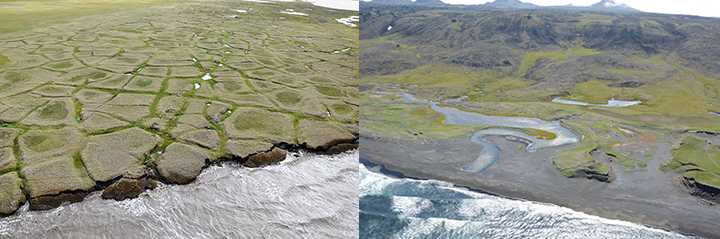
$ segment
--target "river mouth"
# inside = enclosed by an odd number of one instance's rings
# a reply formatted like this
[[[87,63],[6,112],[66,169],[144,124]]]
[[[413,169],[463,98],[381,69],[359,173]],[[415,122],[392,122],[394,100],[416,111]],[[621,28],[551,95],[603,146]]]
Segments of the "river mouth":
[[[544,148],[577,143],[579,140],[572,132],[561,126],[559,122],[555,121],[549,122],[537,118],[523,117],[496,116],[464,111],[455,108],[438,106],[436,102],[423,99],[418,99],[407,93],[398,93],[376,92],[377,94],[392,95],[401,97],[392,101],[404,101],[421,102],[429,104],[430,108],[445,116],[443,123],[451,125],[460,125],[464,126],[477,125],[489,125],[501,128],[491,128],[477,131],[471,136],[471,141],[484,147],[476,160],[471,163],[459,168],[462,170],[474,173],[481,173],[498,161],[500,154],[500,150],[490,142],[483,139],[484,136],[493,135],[504,136],[516,138],[529,142],[525,148],[528,152],[533,152],[539,149]],[[516,130],[506,128],[530,129],[534,129],[552,133],[556,136],[551,139],[541,139]]]

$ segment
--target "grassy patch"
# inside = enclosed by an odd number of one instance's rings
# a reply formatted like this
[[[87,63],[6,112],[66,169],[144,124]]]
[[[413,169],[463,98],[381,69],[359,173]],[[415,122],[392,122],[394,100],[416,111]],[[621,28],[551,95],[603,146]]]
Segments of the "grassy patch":
[[[720,167],[718,166],[720,159],[720,149],[713,146],[708,146],[705,140],[692,136],[688,136],[682,140],[681,145],[671,151],[674,155],[673,160],[678,165],[693,165],[703,170],[717,174],[720,174]]]
[[[149,79],[141,79],[139,80],[134,82],[134,86],[141,88],[147,87],[153,83],[153,80]]]
[[[620,153],[614,151],[608,147],[607,146],[602,148],[602,151],[606,154],[611,156],[615,159],[613,160],[616,161],[621,164],[623,168],[624,168],[628,171],[632,171],[636,166],[634,159],[630,157]]]
[[[591,170],[589,166],[593,165],[597,162],[589,156],[590,151],[598,148],[598,139],[595,133],[584,125],[570,122],[566,122],[566,126],[581,134],[581,140],[575,148],[565,150],[560,153],[553,159],[553,163],[558,171],[565,177],[574,177],[578,170],[586,169]]]
[[[591,80],[586,82],[576,84],[574,88],[573,93],[569,98],[571,100],[575,100],[582,101],[590,103],[599,104],[603,104],[607,103],[609,99],[615,96],[620,94],[623,90],[619,88],[614,88],[606,86],[608,82],[604,82],[596,80]]]
[[[58,63],[49,65],[50,68],[59,69],[63,69],[68,68],[73,66],[73,64],[69,62],[60,62],[62,63]]]
[[[373,131],[387,137],[398,138],[431,138],[438,139],[457,138],[484,127],[472,126],[461,126],[449,125],[442,123],[444,116],[431,109],[427,105],[405,104],[381,103],[366,103],[360,109],[361,119],[361,124]],[[418,111],[426,112],[418,115]]]
[[[608,25],[612,24],[612,21],[607,19],[599,20],[601,19],[580,19],[580,22],[576,27],[577,30],[583,29],[586,24],[591,23],[607,24]]]
[[[11,164],[1,169],[0,170],[0,175],[3,175],[7,173],[12,172],[19,170],[20,170],[20,166],[18,164],[14,163]]]
[[[81,159],[81,155],[79,151],[72,155],[73,160],[73,164],[76,169],[80,170],[84,170],[84,165]]]
[[[330,106],[334,111],[341,115],[345,115],[351,113],[354,109],[354,108],[346,104],[334,104]]]
[[[688,171],[683,174],[684,177],[693,179],[697,182],[705,185],[712,186],[718,188],[720,188],[720,176],[710,173],[703,171]]]
[[[557,51],[551,52],[526,52],[525,57],[522,62],[520,68],[512,75],[519,76],[524,76],[527,72],[528,69],[534,65],[536,60],[544,58],[555,59],[561,59],[566,58],[572,56],[591,55],[600,54],[601,52],[596,51],[592,49],[586,49],[579,45],[575,45],[566,49],[561,49]]]
[[[448,99],[454,99],[466,96],[468,101],[480,101],[490,99],[497,94],[512,89],[526,87],[532,84],[532,82],[518,77],[508,77],[491,71],[477,72],[467,69],[457,67],[429,64],[397,74],[391,75],[373,76],[362,79],[362,82],[367,83],[377,82],[380,83],[399,84],[405,86],[406,90],[417,97],[440,101]],[[491,99],[496,101],[499,99]]]
[[[0,56],[0,66],[3,65],[4,65],[11,62],[11,61],[8,57],[1,55]]]
[[[322,86],[316,86],[318,92],[324,95],[335,97],[345,97],[346,95],[344,92],[336,87]]]
[[[40,113],[39,115],[42,119],[53,120],[53,121],[60,120],[64,119],[67,115],[68,111],[66,107],[66,103],[63,101],[53,101],[44,107],[40,109]]]
[[[303,97],[297,94],[289,91],[282,91],[284,92],[280,92],[275,95],[280,102],[287,104],[294,104],[292,105],[299,103],[303,98]]]
[[[670,150],[674,157],[672,161],[667,164],[660,164],[660,170],[667,171],[674,169],[676,173],[682,173],[684,177],[695,180],[697,182],[709,186],[720,188],[720,166],[717,165],[720,158],[720,149],[712,145],[709,145],[707,141],[693,136],[687,136],[678,147]]]
[[[95,72],[88,74],[84,75],[80,75],[72,78],[69,80],[71,82],[84,81],[92,79],[99,79],[104,77],[107,76],[107,73],[103,72]]]

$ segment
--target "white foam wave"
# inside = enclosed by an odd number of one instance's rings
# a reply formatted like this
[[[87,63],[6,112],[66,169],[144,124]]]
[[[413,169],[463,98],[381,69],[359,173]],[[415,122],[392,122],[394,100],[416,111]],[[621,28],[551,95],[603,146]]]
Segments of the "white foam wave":
[[[439,189],[448,189],[471,197],[464,199],[448,199],[446,205],[440,205],[438,201],[433,202],[420,195],[392,196],[392,211],[399,213],[398,217],[411,221],[408,225],[392,236],[396,238],[411,238],[426,237],[432,233],[449,230],[451,235],[468,235],[464,233],[481,233],[499,238],[510,237],[553,237],[576,238],[615,238],[622,237],[687,238],[683,235],[626,221],[608,219],[575,211],[569,208],[543,203],[505,198],[471,191],[464,188],[456,187],[450,183],[434,180],[395,179],[371,171],[360,164],[360,188],[361,196],[384,194],[393,194],[387,191],[390,184],[412,184],[423,187],[433,186]],[[424,211],[429,213],[423,215],[430,217],[424,219],[417,216]],[[437,212],[440,208],[454,211]]]
[[[397,196],[392,196],[392,209],[396,212],[400,213],[402,217],[413,217],[417,215],[423,211],[423,210],[428,208],[432,206],[432,202],[427,199],[417,197]]]

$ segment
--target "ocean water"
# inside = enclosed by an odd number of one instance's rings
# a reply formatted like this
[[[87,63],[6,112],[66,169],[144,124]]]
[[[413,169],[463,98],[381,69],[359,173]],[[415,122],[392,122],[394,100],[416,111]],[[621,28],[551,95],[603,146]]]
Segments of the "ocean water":
[[[101,192],[94,192],[82,202],[69,204],[48,211],[29,211],[27,204],[13,215],[0,218],[0,238],[358,238],[358,150],[334,156],[308,155],[300,152],[298,157],[290,156],[280,164],[259,168],[248,168],[232,163],[207,167],[194,182],[187,185],[165,185],[143,194],[138,198],[124,201],[104,200],[100,197]]]
[[[360,215],[360,238],[614,238],[697,238],[695,237],[624,221],[601,218],[556,205],[520,200],[510,199],[473,191],[443,181],[392,177],[377,172],[389,173],[381,166],[373,164],[361,158],[359,177]]]

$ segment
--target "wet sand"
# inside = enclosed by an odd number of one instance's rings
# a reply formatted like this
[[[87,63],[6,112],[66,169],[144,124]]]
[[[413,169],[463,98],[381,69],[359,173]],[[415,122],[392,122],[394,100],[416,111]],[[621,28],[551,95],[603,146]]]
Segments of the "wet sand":
[[[618,164],[608,162],[604,157],[596,156],[596,160],[607,163],[612,166],[617,176],[616,180],[610,183],[587,179],[583,177],[567,178],[561,175],[555,168],[552,162],[552,157],[563,150],[574,147],[570,145],[540,149],[534,153],[525,151],[525,143],[509,140],[501,136],[488,136],[484,138],[496,145],[501,151],[499,161],[480,174],[463,171],[458,168],[475,160],[483,147],[470,141],[470,134],[455,140],[409,141],[360,136],[360,157],[412,177],[441,180],[503,196],[555,204],[590,214],[613,219],[618,219],[710,238],[720,238],[720,207],[688,194],[679,183],[677,174],[657,170],[661,158],[670,158],[668,150],[672,145],[663,145],[654,149],[656,157],[647,161],[648,167],[636,169],[632,172],[626,171]]]

